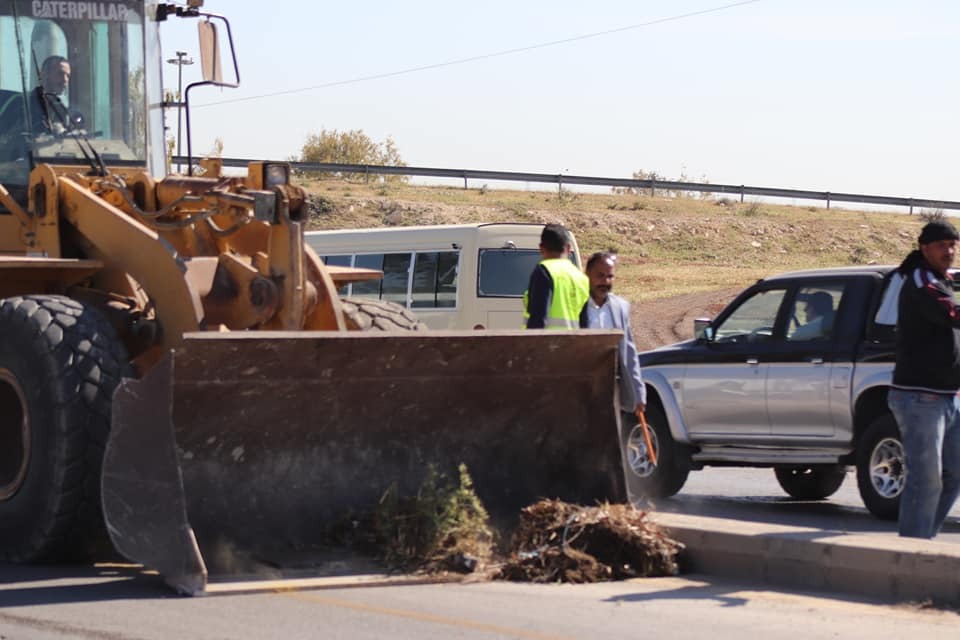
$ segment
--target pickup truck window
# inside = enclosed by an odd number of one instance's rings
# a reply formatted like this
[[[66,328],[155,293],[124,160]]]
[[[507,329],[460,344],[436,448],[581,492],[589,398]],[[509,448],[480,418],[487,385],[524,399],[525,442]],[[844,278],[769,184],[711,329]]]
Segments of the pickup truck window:
[[[795,341],[827,340],[832,337],[833,326],[836,312],[843,294],[844,284],[839,283],[825,286],[817,286],[801,287],[795,296],[788,324],[787,341]]]
[[[760,291],[743,301],[716,329],[716,341],[722,343],[734,343],[748,341],[768,340],[772,337],[778,311],[785,296],[785,289],[772,289]]]

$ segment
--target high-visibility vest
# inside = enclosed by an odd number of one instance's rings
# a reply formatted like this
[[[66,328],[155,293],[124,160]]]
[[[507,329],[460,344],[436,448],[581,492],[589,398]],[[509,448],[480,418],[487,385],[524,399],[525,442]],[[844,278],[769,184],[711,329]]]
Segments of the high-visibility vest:
[[[579,320],[580,314],[589,297],[589,278],[567,258],[543,259],[539,264],[545,267],[550,275],[553,283],[553,288],[549,306],[543,328],[550,329],[568,330],[579,328]],[[528,292],[524,292],[524,321],[529,317],[528,306]]]

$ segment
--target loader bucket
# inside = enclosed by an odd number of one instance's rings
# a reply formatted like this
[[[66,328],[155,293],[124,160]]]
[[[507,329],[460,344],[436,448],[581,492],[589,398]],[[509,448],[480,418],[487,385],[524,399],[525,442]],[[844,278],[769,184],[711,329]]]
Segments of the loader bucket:
[[[187,334],[185,342],[139,380],[124,380],[114,397],[113,426],[104,459],[102,495],[105,519],[116,549],[128,558],[159,571],[174,588],[190,595],[205,590],[206,566],[226,548],[258,553],[311,548],[338,518],[371,510],[392,485],[403,495],[415,494],[431,465],[454,479],[458,463],[466,463],[478,494],[494,518],[516,516],[519,509],[543,497],[590,504],[598,500],[626,501],[619,447],[619,419],[615,374],[620,331],[527,332],[248,332]]]

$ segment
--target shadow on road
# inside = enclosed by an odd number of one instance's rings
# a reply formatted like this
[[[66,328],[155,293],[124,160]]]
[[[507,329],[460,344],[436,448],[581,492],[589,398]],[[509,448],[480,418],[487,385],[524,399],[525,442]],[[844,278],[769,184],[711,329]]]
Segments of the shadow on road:
[[[656,511],[724,518],[753,522],[808,527],[846,533],[882,533],[897,534],[897,522],[877,519],[862,508],[847,506],[825,501],[804,501],[786,497],[752,496],[729,497],[725,496],[689,496],[680,494],[670,498],[657,501],[651,508]],[[960,534],[960,521],[950,518],[944,525],[942,534]]]
[[[684,579],[700,582],[702,584],[685,586],[679,588],[622,594],[605,599],[605,602],[618,603],[640,603],[664,600],[698,600],[719,602],[723,607],[741,607],[750,603],[751,596],[742,592],[762,590],[767,593],[778,593],[791,596],[802,595],[852,603],[867,604],[888,604],[882,600],[865,596],[789,588],[763,583],[762,585],[750,584],[727,580],[719,580],[696,574],[684,574]]]
[[[146,573],[139,567],[129,566],[27,566],[0,564],[0,608],[56,604],[171,597],[173,593],[156,574]]]

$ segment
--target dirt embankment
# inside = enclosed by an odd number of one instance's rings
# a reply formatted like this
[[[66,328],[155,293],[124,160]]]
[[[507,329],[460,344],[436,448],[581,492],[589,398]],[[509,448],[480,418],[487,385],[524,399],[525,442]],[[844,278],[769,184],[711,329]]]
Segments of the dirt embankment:
[[[687,294],[633,304],[631,318],[633,329],[633,336],[639,350],[646,350],[692,338],[694,318],[703,317],[713,318],[740,292],[741,288],[728,288],[719,290]]]

